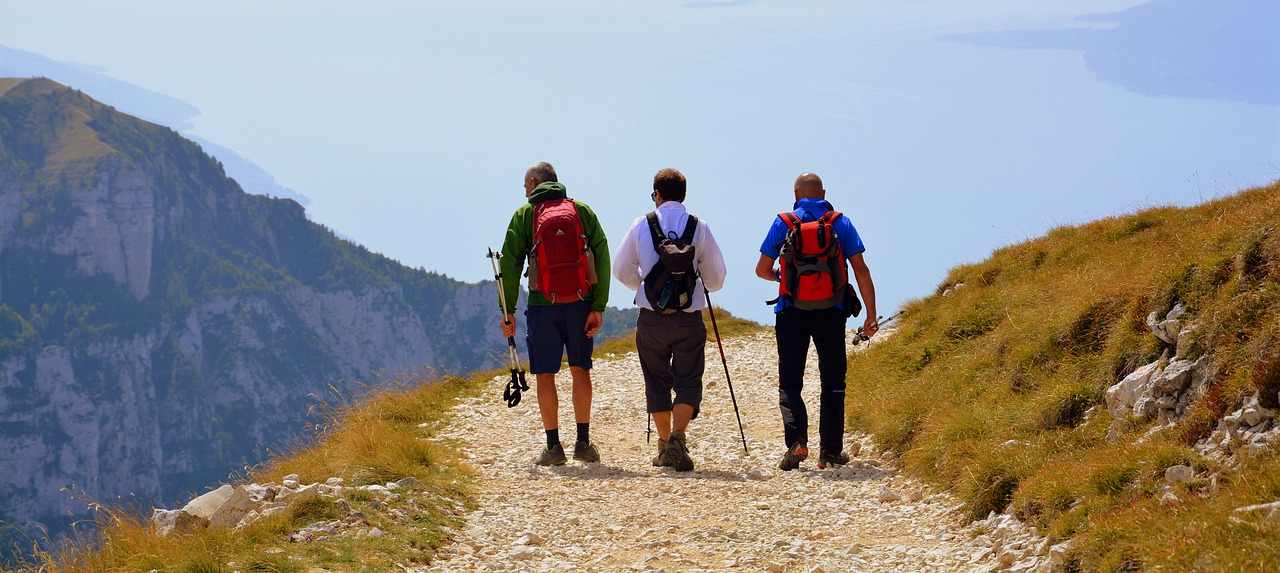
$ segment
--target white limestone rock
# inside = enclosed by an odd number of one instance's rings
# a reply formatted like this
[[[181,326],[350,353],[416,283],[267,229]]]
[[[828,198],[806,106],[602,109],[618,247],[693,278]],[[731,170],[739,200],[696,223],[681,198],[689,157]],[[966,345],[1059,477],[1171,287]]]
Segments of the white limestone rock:
[[[174,510],[154,509],[152,520],[156,524],[158,535],[165,536],[176,533],[182,535],[194,533],[209,526],[209,520],[192,514],[182,509]]]
[[[1105,397],[1108,410],[1114,418],[1121,419],[1133,414],[1134,404],[1158,367],[1158,362],[1154,362],[1138,368],[1116,384],[1110,387],[1106,392]]]

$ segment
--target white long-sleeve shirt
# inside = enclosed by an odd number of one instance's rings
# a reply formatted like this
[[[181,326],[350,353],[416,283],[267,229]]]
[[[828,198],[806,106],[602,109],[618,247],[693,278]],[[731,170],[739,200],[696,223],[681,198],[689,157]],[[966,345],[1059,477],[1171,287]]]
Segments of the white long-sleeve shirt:
[[[659,260],[645,215],[635,220],[616,251],[612,263],[613,275],[630,289],[637,291],[635,302],[641,308],[653,310],[643,292],[643,279]],[[722,288],[727,272],[723,256],[705,220],[699,218],[695,230],[692,243],[695,249],[695,267],[700,275],[688,312],[696,312],[705,307],[704,288],[714,293]],[[667,201],[657,207],[659,226],[665,237],[673,233],[677,236],[683,233],[689,215],[681,202]]]

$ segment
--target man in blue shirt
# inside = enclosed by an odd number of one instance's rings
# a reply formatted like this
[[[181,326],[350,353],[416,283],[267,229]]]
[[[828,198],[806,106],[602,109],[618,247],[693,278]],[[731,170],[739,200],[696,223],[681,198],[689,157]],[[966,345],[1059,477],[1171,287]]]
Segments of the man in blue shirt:
[[[811,338],[818,355],[821,385],[819,423],[820,443],[819,464],[844,465],[850,460],[843,452],[845,376],[848,368],[845,343],[846,303],[838,298],[834,306],[810,310],[795,308],[788,296],[780,296],[775,306],[775,330],[779,361],[779,399],[787,450],[778,466],[785,471],[797,468],[808,455],[808,414],[801,395],[806,359]],[[843,257],[847,259],[865,307],[863,334],[869,337],[877,332],[874,284],[863,256],[865,248],[849,217],[842,215],[832,221],[832,229],[839,241]],[[794,213],[802,221],[815,221],[834,208],[825,199],[826,192],[819,177],[806,171],[796,179]],[[780,272],[774,265],[789,228],[780,215],[774,221],[760,248],[761,255],[756,268],[757,277],[780,283]]]

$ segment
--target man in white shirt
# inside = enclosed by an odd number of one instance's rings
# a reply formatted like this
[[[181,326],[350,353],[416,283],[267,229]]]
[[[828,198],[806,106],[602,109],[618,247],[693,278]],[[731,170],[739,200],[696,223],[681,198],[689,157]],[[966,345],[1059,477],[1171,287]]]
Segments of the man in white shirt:
[[[676,169],[663,169],[655,175],[651,197],[657,208],[654,212],[636,219],[619,246],[613,261],[613,274],[621,282],[638,293],[635,300],[640,309],[636,332],[637,347],[646,386],[646,403],[659,435],[659,452],[652,465],[672,467],[678,471],[690,471],[695,466],[688,453],[685,431],[700,407],[707,335],[701,313],[706,301],[705,291],[719,291],[727,274],[723,257],[707,223],[689,214],[683,205],[687,184],[685,177]],[[690,288],[681,287],[680,272],[672,272],[679,262],[668,267],[660,261],[676,261],[676,254],[666,259],[660,258],[658,248],[691,257],[696,279],[689,278]]]

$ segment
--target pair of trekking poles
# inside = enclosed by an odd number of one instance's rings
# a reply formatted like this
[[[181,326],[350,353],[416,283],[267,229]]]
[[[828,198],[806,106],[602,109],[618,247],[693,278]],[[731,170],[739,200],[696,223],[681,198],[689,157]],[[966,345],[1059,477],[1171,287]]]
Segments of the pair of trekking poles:
[[[529,389],[525,377],[526,372],[522,368],[513,334],[507,337],[508,345],[508,356],[511,378],[504,391],[503,397],[507,404],[508,408],[513,408],[521,402],[521,393]],[[498,262],[501,257],[501,252],[495,252],[489,247],[487,256],[491,261],[500,301],[500,315],[504,325],[509,323],[506,310],[508,308],[503,287],[502,276]]]
[[[503,397],[509,408],[515,407],[521,401],[521,392],[529,390],[521,364],[513,335],[507,337],[508,345],[508,355],[511,378],[506,387]],[[739,411],[730,376],[709,293],[704,289],[708,308],[733,405],[745,453],[749,454]],[[499,294],[500,305],[500,314],[504,324],[507,324],[507,305],[503,283],[503,278],[498,262],[502,256],[501,252],[495,252],[489,247],[487,256],[491,261]]]

